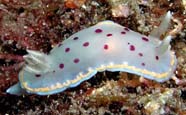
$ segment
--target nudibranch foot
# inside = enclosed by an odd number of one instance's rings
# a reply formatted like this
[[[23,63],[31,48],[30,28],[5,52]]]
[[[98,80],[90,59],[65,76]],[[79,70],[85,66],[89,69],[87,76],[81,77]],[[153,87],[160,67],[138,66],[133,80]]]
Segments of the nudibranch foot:
[[[24,68],[20,71],[19,76],[19,84],[16,85],[7,90],[8,93],[15,94],[24,93],[24,90],[29,93],[41,95],[48,95],[53,94],[64,91],[68,88],[74,87],[78,85],[85,80],[89,79],[93,76],[98,72],[106,71],[116,71],[127,72],[138,75],[142,76],[149,79],[154,80],[158,82],[163,82],[169,79],[173,76],[176,67],[177,61],[174,52],[170,50],[170,44],[171,36],[167,35],[163,41],[158,38],[150,37],[140,34],[118,24],[111,21],[104,21],[86,29],[80,31],[71,36],[67,39],[52,49],[48,55],[35,51],[28,50],[28,55],[25,56],[26,63]],[[165,19],[169,21],[171,16],[169,11]],[[157,36],[161,33],[159,30],[158,34],[153,35]],[[170,24],[166,22],[162,25]],[[164,28],[165,26],[161,27]]]

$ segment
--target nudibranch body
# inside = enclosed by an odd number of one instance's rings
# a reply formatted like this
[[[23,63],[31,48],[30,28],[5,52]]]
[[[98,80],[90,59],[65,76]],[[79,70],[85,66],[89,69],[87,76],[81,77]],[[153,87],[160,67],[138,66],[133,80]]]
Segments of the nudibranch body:
[[[165,81],[171,78],[175,69],[176,65],[176,58],[174,52],[170,51],[170,44],[171,36],[166,36],[163,41],[155,38],[157,36],[162,32],[157,30],[152,34],[153,36],[148,36],[142,35],[118,24],[111,21],[103,21],[93,26],[76,33],[67,39],[57,46],[48,54],[44,54],[39,52],[33,51],[28,50],[28,55],[24,56],[27,63],[23,69],[19,74],[19,83],[9,88],[7,91],[9,93],[18,95],[26,92],[41,95],[48,95],[53,94],[64,91],[65,89],[79,85],[82,82],[90,78],[98,72],[105,71],[118,71],[127,72],[139,75],[149,79],[161,82]],[[167,18],[169,21],[171,16],[169,12],[165,18],[166,21]],[[169,23],[164,21],[163,24],[167,24]]]

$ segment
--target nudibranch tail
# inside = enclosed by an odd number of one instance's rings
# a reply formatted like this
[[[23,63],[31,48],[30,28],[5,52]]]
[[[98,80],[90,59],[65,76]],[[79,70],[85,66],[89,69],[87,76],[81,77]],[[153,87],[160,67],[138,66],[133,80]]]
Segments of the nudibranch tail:
[[[25,62],[25,67],[23,68],[27,71],[29,71],[29,72],[38,74],[48,72],[50,69],[50,65],[49,61],[50,62],[48,57],[46,54],[36,51],[31,50],[27,50],[28,54],[24,56],[23,56],[25,60],[26,64]]]
[[[169,26],[171,21],[172,15],[170,11],[168,11],[161,23],[159,27],[154,29],[154,31],[153,29],[149,36],[156,38],[160,38],[160,36],[166,32]]]
[[[8,89],[5,91],[8,93],[20,96],[20,95],[27,94],[29,93],[25,92],[27,91],[22,88],[21,87],[20,83],[18,81],[18,83],[12,86]]]

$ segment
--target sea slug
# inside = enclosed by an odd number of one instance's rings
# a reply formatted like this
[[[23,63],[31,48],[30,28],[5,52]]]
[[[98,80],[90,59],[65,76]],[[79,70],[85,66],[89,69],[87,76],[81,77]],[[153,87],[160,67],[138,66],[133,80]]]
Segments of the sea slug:
[[[159,36],[167,30],[171,18],[171,14],[172,13],[168,12],[165,17],[159,28],[155,29],[149,36],[142,35],[118,24],[111,21],[104,21],[97,24],[93,26],[76,33],[52,49],[50,53],[46,54],[36,51],[28,50],[28,54],[24,56],[25,61],[26,61],[25,65],[19,74],[19,83],[11,87],[7,91],[8,93],[13,94],[20,95],[25,93],[43,95],[48,95],[53,94],[64,91],[65,89],[79,85],[82,82],[92,77],[98,72],[105,71],[119,71],[133,73],[158,82],[163,82],[171,78],[176,67],[177,61],[174,52],[170,50],[170,44],[171,36],[167,35],[163,40],[159,40]]]

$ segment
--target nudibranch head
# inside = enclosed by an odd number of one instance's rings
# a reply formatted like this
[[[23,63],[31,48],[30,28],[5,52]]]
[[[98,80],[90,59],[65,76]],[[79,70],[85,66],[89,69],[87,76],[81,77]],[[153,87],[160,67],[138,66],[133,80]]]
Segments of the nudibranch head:
[[[127,28],[115,23],[111,21],[103,21],[89,28],[80,31],[76,33],[70,37],[61,44],[55,47],[48,55],[33,51],[29,51],[29,55],[25,56],[28,63],[25,67],[19,74],[19,84],[16,85],[7,90],[7,92],[15,94],[19,94],[23,92],[22,90],[26,90],[26,92],[31,93],[42,95],[46,95],[53,94],[63,91],[68,88],[77,86],[82,82],[90,78],[98,72],[105,71],[118,71],[127,72],[139,75],[149,79],[154,80],[159,82],[163,82],[171,78],[176,67],[176,58],[174,54],[170,49],[170,42],[171,36],[166,36],[164,40],[154,39],[154,33],[153,37],[149,36],[142,35]]]

